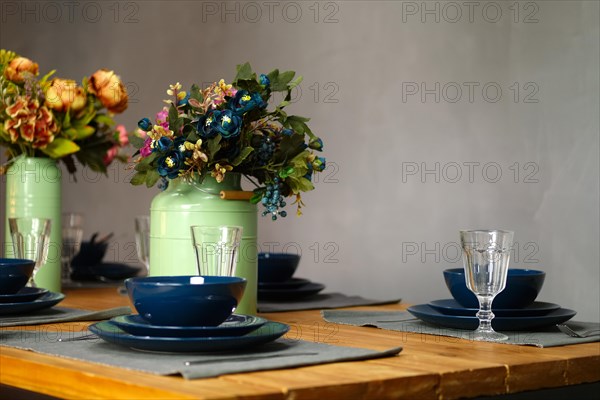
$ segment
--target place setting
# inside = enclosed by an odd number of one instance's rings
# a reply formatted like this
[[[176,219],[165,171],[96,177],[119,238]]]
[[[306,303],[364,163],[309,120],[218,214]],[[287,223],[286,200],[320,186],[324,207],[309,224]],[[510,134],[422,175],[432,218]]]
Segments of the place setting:
[[[379,351],[361,348],[352,348],[304,341],[299,338],[284,338],[291,327],[286,324],[251,315],[235,312],[246,290],[247,279],[235,276],[242,228],[234,226],[191,226],[191,233],[197,261],[198,275],[134,277],[124,280],[129,299],[137,313],[114,316],[92,324],[84,331],[57,331],[51,340],[39,340],[39,332],[23,331],[2,331],[0,343],[41,352],[136,369],[158,374],[178,373],[189,379],[236,372],[278,368],[392,356],[401,352],[400,346]],[[156,363],[159,354],[161,362]]]
[[[599,323],[569,321],[576,315],[576,311],[562,307],[558,304],[537,300],[546,277],[545,271],[530,269],[508,268],[513,244],[513,232],[498,230],[472,230],[460,232],[464,267],[443,270],[445,282],[453,298],[441,299],[408,307],[406,312],[360,312],[323,310],[322,315],[326,321],[363,326],[371,326],[397,331],[456,337],[471,340],[549,347],[596,341],[600,340]],[[592,333],[588,335],[565,334],[566,327],[571,326],[581,332]]]
[[[295,276],[301,260],[300,254],[284,253],[262,252],[258,254],[258,282],[257,286],[258,300],[258,310],[263,313],[291,311],[373,305],[390,304],[401,302],[400,298],[380,300],[369,299],[359,296],[354,296],[333,292],[321,292],[326,288],[325,284],[314,282],[305,278]]]

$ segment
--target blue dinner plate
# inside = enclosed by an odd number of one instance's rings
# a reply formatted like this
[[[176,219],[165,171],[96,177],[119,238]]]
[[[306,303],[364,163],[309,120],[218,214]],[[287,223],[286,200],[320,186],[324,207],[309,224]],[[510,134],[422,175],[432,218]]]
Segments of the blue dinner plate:
[[[292,301],[300,299],[317,294],[325,288],[325,285],[317,283],[307,283],[309,284],[294,288],[272,289],[264,289],[260,286],[257,291],[259,300],[269,300]]]
[[[519,331],[537,329],[565,322],[573,317],[577,312],[568,309],[560,308],[558,310],[550,311],[547,315],[535,316],[509,317],[497,317],[492,320],[492,326],[495,330],[502,331]],[[450,328],[469,330],[475,330],[479,324],[477,317],[471,316],[447,315],[426,304],[422,304],[408,307],[407,311],[423,321],[434,324]]]
[[[115,317],[110,320],[124,331],[133,335],[142,336],[167,337],[206,337],[241,336],[259,328],[267,322],[267,320],[259,317],[239,314],[233,314],[224,322],[217,326],[184,326],[180,327],[176,326],[163,326],[153,325],[146,321],[139,315],[135,314]]]
[[[292,278],[288,280],[281,282],[258,282],[258,288],[262,290],[263,289],[273,289],[277,290],[282,289],[293,289],[312,283],[308,279],[300,278]]]
[[[35,300],[45,294],[48,293],[48,289],[32,287],[24,287],[16,293],[12,294],[6,294],[0,295],[0,303],[13,303],[30,302]]]
[[[546,302],[534,302],[533,304],[525,308],[511,309],[496,309],[492,307],[492,310],[496,317],[511,317],[534,316],[540,316],[545,315],[553,311],[560,309],[560,305]],[[462,306],[454,299],[445,299],[432,301],[428,305],[445,314],[451,315],[474,316],[478,310],[474,308],[466,308]]]
[[[25,302],[5,303],[0,303],[0,315],[17,314],[24,314],[35,311],[51,307],[57,304],[65,298],[65,295],[61,293],[49,292],[44,295],[32,301]]]
[[[89,326],[89,330],[107,342],[143,351],[187,353],[192,352],[214,352],[229,351],[255,347],[275,340],[284,335],[289,330],[289,326],[278,322],[268,321],[261,327],[245,335],[239,336],[205,337],[176,338],[170,337],[138,336],[127,333],[110,321],[102,321]]]

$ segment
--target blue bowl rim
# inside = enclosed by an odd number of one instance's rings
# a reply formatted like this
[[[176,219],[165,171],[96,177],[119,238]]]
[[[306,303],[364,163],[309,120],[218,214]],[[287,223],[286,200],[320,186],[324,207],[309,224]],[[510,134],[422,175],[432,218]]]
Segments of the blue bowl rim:
[[[530,276],[545,275],[547,272],[539,270],[524,268],[509,268],[508,271],[511,276]],[[444,270],[444,274],[455,275],[464,275],[464,268],[452,268]]]
[[[126,279],[125,283],[127,286],[132,284],[136,285],[153,286],[191,287],[201,287],[228,284],[246,283],[247,282],[246,278],[226,276],[211,276],[189,275],[183,276],[162,276],[140,277],[134,277]],[[201,284],[192,284],[189,280],[193,277],[209,278],[209,280],[217,280],[212,282],[204,282]],[[170,279],[187,280],[187,282],[168,281],[164,278]]]
[[[34,260],[15,258],[0,258],[0,266],[22,265],[32,264],[36,264]]]
[[[262,252],[258,254],[258,259],[262,260],[277,259],[277,258],[282,259],[300,259],[300,254],[290,253]]]

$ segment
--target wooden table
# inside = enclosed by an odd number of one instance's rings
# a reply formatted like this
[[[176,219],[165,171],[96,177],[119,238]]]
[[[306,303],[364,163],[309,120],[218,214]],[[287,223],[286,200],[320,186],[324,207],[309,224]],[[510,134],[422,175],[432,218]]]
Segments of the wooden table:
[[[386,331],[380,329],[339,325],[323,321],[318,310],[267,314],[267,318],[291,324],[289,337],[347,346],[382,349],[400,345],[405,349],[396,357],[364,361],[337,363],[290,369],[226,375],[221,377],[187,381],[180,377],[161,376],[39,354],[0,346],[0,384],[63,398],[158,399],[355,399],[365,398],[389,399],[452,399],[485,395],[496,395],[600,381],[600,342],[542,349],[524,346],[474,342],[446,337]],[[67,299],[60,305],[93,310],[129,304],[127,297],[118,295],[115,288],[75,289],[67,291]],[[404,304],[361,308],[363,309],[394,310],[405,309]],[[84,328],[88,323],[71,323],[73,328]],[[9,389],[5,386],[0,388],[7,393]]]

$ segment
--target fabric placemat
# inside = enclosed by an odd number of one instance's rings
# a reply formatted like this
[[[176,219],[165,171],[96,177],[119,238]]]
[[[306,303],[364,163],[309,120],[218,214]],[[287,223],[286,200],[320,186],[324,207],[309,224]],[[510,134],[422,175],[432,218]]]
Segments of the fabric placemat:
[[[473,330],[462,330],[442,327],[426,323],[416,318],[408,312],[368,311],[324,310],[321,313],[324,319],[329,322],[348,325],[373,327],[395,331],[451,337],[473,340]],[[551,347],[600,341],[600,335],[583,338],[571,337],[552,326],[543,330],[527,331],[502,332],[510,338],[506,341],[496,342],[497,343],[517,345],[526,345],[540,347]],[[569,321],[568,325],[576,330],[584,331],[588,329],[598,329],[600,324],[592,322],[583,322]]]
[[[340,308],[345,307],[378,305],[399,303],[402,299],[377,300],[369,299],[358,296],[350,296],[339,293],[325,293],[311,296],[293,301],[267,301],[258,299],[258,312],[264,313],[307,310]]]
[[[108,319],[117,316],[131,314],[132,310],[129,306],[113,308],[99,311],[92,311],[69,308],[61,307],[54,307],[22,315],[12,315],[0,316],[0,328],[7,327],[55,323],[85,321],[96,321]]]
[[[255,371],[296,367],[346,361],[352,361],[394,356],[401,352],[402,347],[395,347],[383,351],[337,346],[300,340],[282,339],[260,346],[252,351],[240,351],[228,353],[191,353],[179,354],[139,351],[105,342],[101,339],[70,341],[58,341],[62,337],[74,337],[91,333],[87,331],[77,332],[25,331],[4,330],[0,332],[0,345],[13,347],[36,352],[97,363],[160,375],[181,375],[186,379],[208,378],[226,374]],[[185,364],[192,361],[192,365]]]

